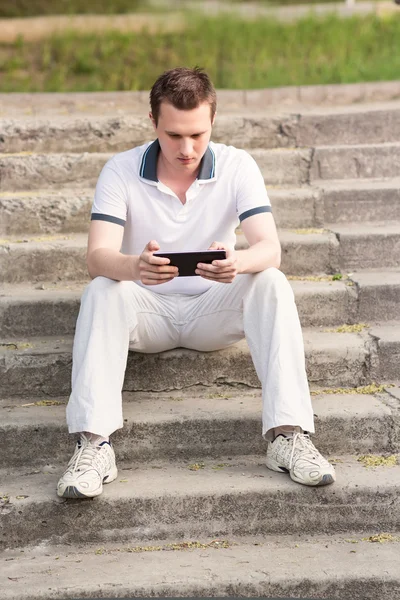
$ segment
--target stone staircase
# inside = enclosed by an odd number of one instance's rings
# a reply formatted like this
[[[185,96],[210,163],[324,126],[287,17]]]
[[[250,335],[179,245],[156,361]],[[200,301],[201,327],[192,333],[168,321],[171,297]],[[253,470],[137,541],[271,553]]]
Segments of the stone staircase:
[[[130,353],[124,386],[124,427],[114,437],[119,469],[118,479],[93,501],[66,501],[56,497],[55,484],[74,446],[66,431],[65,409],[70,383],[72,341],[81,292],[86,282],[85,251],[93,187],[103,163],[113,154],[152,138],[143,94],[131,95],[50,95],[43,97],[43,114],[34,96],[0,96],[0,457],[0,589],[5,600],[157,596],[269,596],[280,597],[394,599],[400,596],[400,465],[368,467],[359,458],[366,455],[398,456],[400,445],[400,313],[400,101],[336,106],[264,107],[263,102],[246,109],[239,94],[224,97],[212,139],[247,148],[256,159],[264,175],[283,247],[282,270],[290,277],[303,326],[307,367],[316,418],[315,445],[336,464],[338,482],[326,488],[308,489],[264,468],[265,444],[261,437],[261,392],[245,341],[215,354],[180,349],[156,355]],[[238,248],[246,245],[238,230]]]

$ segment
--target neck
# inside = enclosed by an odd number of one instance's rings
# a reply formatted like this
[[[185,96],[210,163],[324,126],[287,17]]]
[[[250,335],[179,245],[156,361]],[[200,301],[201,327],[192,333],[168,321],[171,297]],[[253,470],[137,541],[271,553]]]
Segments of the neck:
[[[158,179],[162,180],[164,178],[168,180],[172,179],[178,183],[187,183],[190,185],[197,178],[200,168],[200,166],[191,172],[183,172],[177,169],[175,169],[165,161],[163,156],[160,151],[157,164],[157,171]]]

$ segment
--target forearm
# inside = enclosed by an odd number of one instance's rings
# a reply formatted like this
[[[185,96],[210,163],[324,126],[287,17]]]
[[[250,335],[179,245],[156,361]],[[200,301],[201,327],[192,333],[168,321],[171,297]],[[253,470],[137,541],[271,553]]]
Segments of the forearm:
[[[108,248],[98,248],[91,252],[87,259],[87,264],[89,273],[92,278],[99,276],[103,276],[118,281],[131,281],[140,279],[139,270],[139,256],[133,255],[125,255],[118,251]]]
[[[236,251],[237,262],[238,266],[238,273],[254,273],[259,272],[271,267],[279,268],[281,260],[281,247],[266,240],[263,240],[246,249]]]

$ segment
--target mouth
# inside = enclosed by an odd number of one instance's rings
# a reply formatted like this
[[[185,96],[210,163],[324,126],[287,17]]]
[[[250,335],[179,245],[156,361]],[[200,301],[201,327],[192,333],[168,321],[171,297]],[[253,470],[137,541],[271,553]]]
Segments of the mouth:
[[[189,164],[193,161],[195,160],[192,158],[178,158],[178,159],[181,163],[182,164]]]

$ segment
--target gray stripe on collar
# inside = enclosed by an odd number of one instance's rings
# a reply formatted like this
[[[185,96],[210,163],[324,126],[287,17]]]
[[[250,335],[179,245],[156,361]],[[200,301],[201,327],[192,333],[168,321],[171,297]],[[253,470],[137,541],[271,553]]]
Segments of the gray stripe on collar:
[[[198,180],[207,180],[215,178],[215,155],[213,151],[209,145],[202,159],[200,164],[200,168],[198,176]]]
[[[157,138],[153,143],[149,145],[143,155],[139,172],[140,177],[151,181],[158,182],[157,173],[157,161],[160,148],[159,142]]]
[[[158,139],[156,139],[153,143],[148,146],[143,155],[139,172],[140,177],[158,183],[157,172],[157,162],[160,146]],[[215,178],[215,154],[209,145],[201,161],[199,173],[197,179],[200,180],[207,180]]]

